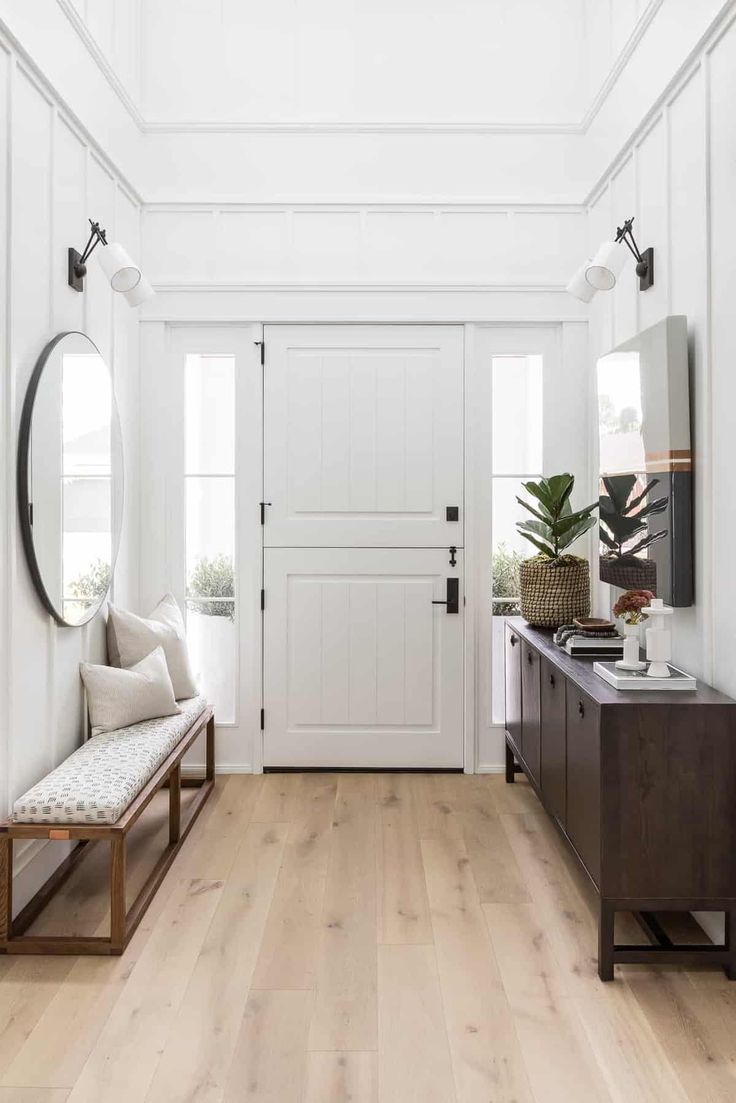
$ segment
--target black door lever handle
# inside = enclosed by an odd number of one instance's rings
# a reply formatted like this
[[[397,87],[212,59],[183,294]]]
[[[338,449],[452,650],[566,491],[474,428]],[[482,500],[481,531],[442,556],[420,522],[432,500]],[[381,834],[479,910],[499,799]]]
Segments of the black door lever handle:
[[[438,605],[445,605],[448,614],[459,614],[459,578],[446,578],[446,600],[433,600],[431,604]]]

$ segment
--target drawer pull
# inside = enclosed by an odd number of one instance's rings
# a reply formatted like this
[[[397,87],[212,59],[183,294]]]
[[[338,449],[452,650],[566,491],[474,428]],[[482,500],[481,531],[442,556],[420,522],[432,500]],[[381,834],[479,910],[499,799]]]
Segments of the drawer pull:
[[[516,636],[512,634],[509,639],[510,644],[513,646],[517,645],[518,639]]]
[[[554,688],[556,683],[555,677],[554,674],[550,674],[549,677],[549,682],[550,686]]]
[[[527,660],[529,664],[532,664],[533,660],[533,653],[530,651],[528,651],[527,656]]]
[[[578,701],[578,712],[581,718],[584,717],[585,713],[584,705],[583,705],[582,701]]]

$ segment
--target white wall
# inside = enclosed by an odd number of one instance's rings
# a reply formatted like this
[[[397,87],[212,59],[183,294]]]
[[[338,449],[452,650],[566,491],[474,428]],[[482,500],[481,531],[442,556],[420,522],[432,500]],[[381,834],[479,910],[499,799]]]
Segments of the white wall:
[[[695,498],[695,547],[696,601],[693,608],[676,612],[673,629],[675,661],[732,695],[736,695],[736,650],[733,627],[736,616],[736,588],[733,584],[733,551],[736,529],[732,487],[734,407],[736,403],[736,334],[733,323],[732,295],[736,272],[734,196],[736,192],[736,133],[733,116],[736,93],[736,11],[710,38],[633,141],[628,143],[590,207],[590,242],[595,245],[628,215],[636,214],[640,247],[655,246],[655,286],[640,294],[633,271],[628,269],[612,294],[596,296],[591,311],[591,347],[595,357],[670,313],[688,315],[691,345]]]
[[[442,0],[395,0],[387,4],[358,0],[348,4],[327,0],[201,0],[147,0],[143,8],[143,112],[150,121],[336,122],[456,122],[560,123],[577,121],[584,79],[584,0],[487,0],[482,4],[448,4]]]
[[[137,315],[114,295],[97,265],[92,263],[83,296],[67,287],[67,247],[81,247],[86,239],[87,215],[92,211],[109,231],[138,252],[139,207],[57,99],[29,61],[0,37],[0,228],[4,242],[0,302],[3,339],[0,391],[3,454],[0,505],[2,531],[0,565],[0,716],[0,816],[5,814],[12,800],[77,747],[86,729],[78,667],[80,660],[105,661],[104,620],[99,616],[84,629],[59,628],[44,610],[33,589],[20,540],[15,479],[19,417],[29,376],[45,342],[62,329],[82,329],[95,341],[112,368],[123,423],[127,473],[125,534],[115,578],[115,594],[122,603],[137,604]],[[34,844],[19,853],[19,866],[26,867],[20,897],[39,873],[27,863],[41,848]],[[38,865],[53,859],[48,845]]]

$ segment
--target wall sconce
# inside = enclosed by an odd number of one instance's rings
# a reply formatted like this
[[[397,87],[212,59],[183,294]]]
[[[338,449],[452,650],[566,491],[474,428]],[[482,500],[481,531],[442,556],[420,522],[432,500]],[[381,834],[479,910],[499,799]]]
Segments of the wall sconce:
[[[626,219],[622,227],[617,228],[615,240],[602,243],[593,259],[588,259],[575,273],[565,289],[582,302],[590,302],[597,291],[602,290],[608,291],[613,288],[628,259],[628,250],[636,260],[636,272],[639,278],[639,289],[645,291],[654,285],[654,249],[650,247],[642,253],[637,246],[632,229],[634,218]]]
[[[132,260],[120,244],[107,242],[105,230],[100,228],[100,224],[89,219],[91,230],[89,238],[82,254],[72,247],[68,251],[68,282],[70,287],[79,292],[84,291],[84,278],[87,273],[87,261],[92,253],[100,243],[103,247],[97,255],[100,266],[109,280],[113,290],[123,294],[130,306],[137,306],[152,297],[155,293],[149,282],[143,277],[140,269]]]

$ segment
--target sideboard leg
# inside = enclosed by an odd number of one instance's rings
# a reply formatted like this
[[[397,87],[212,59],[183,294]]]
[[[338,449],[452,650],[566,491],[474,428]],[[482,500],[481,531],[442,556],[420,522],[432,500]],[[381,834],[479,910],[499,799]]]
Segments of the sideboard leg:
[[[732,981],[736,981],[736,908],[731,908],[725,912],[725,943],[730,953],[730,962],[723,968],[727,978]]]
[[[515,762],[513,753],[507,741],[505,743],[505,780],[507,784],[514,783],[515,777]]]
[[[598,950],[598,974],[601,981],[612,981],[614,977],[613,957],[615,909],[606,899],[600,898]]]

